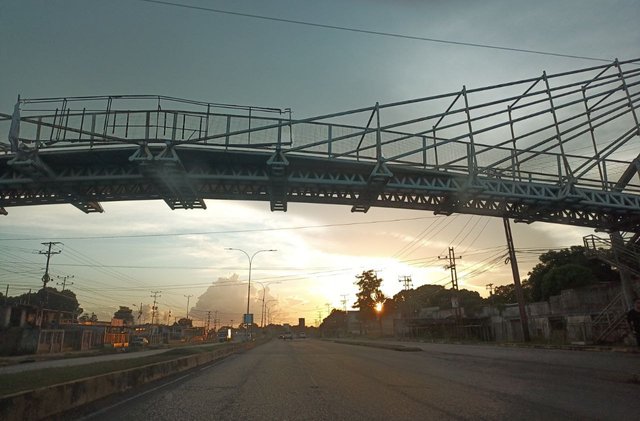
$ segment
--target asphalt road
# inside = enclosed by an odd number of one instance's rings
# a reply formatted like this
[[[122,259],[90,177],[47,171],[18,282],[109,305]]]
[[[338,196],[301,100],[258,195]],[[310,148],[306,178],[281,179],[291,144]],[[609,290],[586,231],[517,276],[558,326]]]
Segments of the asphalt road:
[[[89,417],[93,420],[204,420],[404,420],[455,419],[621,419],[636,419],[640,413],[640,384],[632,381],[632,375],[640,370],[640,354],[605,353],[457,345],[422,345],[423,351],[404,352],[314,340],[274,341],[245,353],[234,356],[138,394],[132,393]]]

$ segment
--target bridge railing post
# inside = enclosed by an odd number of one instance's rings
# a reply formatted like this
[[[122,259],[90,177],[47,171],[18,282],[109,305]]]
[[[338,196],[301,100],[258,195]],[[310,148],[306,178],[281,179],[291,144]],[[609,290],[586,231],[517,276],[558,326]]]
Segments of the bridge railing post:
[[[375,109],[377,122],[376,135],[376,159],[379,163],[382,159],[382,145],[381,134],[380,115],[380,111],[379,104],[377,101],[376,104]]]
[[[467,145],[467,153],[468,169],[469,175],[475,175],[477,172],[477,159],[475,149],[473,130],[471,120],[468,97],[466,89],[464,85],[461,93],[464,99],[465,109],[465,114],[467,119],[467,123],[469,142]]]

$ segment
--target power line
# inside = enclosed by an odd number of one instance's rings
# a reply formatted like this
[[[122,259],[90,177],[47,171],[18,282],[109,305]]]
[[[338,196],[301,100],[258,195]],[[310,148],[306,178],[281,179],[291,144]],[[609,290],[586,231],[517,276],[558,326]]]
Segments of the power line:
[[[483,227],[473,239],[467,247],[462,253],[465,253],[466,255],[466,251],[469,250],[484,231],[491,219],[487,218]],[[462,240],[466,239],[466,237]]]
[[[214,13],[270,21],[314,27],[320,28],[372,35],[411,40],[462,46],[499,50],[540,55],[606,62],[611,62],[611,59],[574,55],[545,51],[501,46],[486,44],[457,41],[387,32],[370,30],[336,25],[333,25],[261,15],[229,11],[225,10],[157,0],[137,0],[143,2],[167,6],[177,7]]]
[[[406,244],[399,250],[392,255],[392,258],[400,258],[403,256],[407,257],[413,253],[423,239],[428,233],[428,232],[446,221],[446,218],[440,218],[430,222],[413,240]]]
[[[60,240],[81,240],[104,239],[141,238],[169,237],[182,236],[205,235],[217,235],[262,232],[297,230],[350,226],[400,222],[440,218],[437,216],[429,216],[427,217],[399,218],[393,219],[362,222],[356,222],[299,226],[275,228],[263,228],[239,230],[212,231],[198,232],[173,233],[135,234],[111,235],[85,236],[63,237],[57,238]],[[2,241],[39,241],[43,238],[28,237],[30,238],[3,238]]]

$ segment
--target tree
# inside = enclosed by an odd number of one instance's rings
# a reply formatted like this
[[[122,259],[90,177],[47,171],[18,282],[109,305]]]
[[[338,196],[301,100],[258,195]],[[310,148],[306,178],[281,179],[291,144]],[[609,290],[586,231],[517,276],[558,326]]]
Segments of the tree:
[[[598,282],[619,282],[619,274],[612,269],[610,265],[595,259],[586,258],[584,247],[580,246],[573,246],[568,249],[564,249],[557,251],[551,250],[539,256],[540,262],[529,273],[528,281],[531,291],[531,298],[534,302],[547,300],[550,296],[558,293],[563,288],[570,288],[592,284]],[[587,270],[580,272],[584,275],[589,272],[592,276],[588,276],[585,282],[578,282],[574,274],[561,272],[575,272],[575,266],[581,266]],[[555,268],[557,268],[552,275],[545,280],[545,276]],[[557,281],[561,284],[554,286]]]
[[[89,315],[85,313],[81,316],[78,319],[79,322],[83,323],[90,322],[94,323],[98,321],[98,318],[96,314],[92,312],[91,315]]]
[[[508,284],[495,287],[493,294],[487,299],[491,304],[500,306],[506,304],[517,303],[517,298],[515,292],[515,286],[512,282]],[[525,279],[521,284],[525,302],[531,302],[531,288],[529,282]]]
[[[597,282],[597,278],[589,268],[575,264],[568,264],[554,267],[544,275],[542,283],[542,295],[548,297],[554,295],[558,295],[564,289],[576,288],[589,285]]]
[[[192,327],[192,319],[184,318],[180,318],[177,322],[178,325],[182,327]]]
[[[325,318],[323,320],[319,327],[325,335],[337,335],[340,330],[347,331],[347,312],[337,309],[333,309],[329,315]]]
[[[382,281],[372,269],[367,271],[363,271],[362,274],[356,276],[357,280],[355,284],[358,286],[359,290],[356,295],[357,299],[353,307],[360,309],[360,317],[362,321],[375,320],[375,308],[376,304],[384,302],[385,297],[380,288]]]
[[[34,293],[25,293],[18,296],[8,298],[8,302],[11,304],[21,304],[42,305],[47,309],[61,311],[77,315],[82,314],[84,310],[80,306],[75,293],[68,289],[59,292],[56,288],[48,287],[45,289],[41,289]]]
[[[123,320],[124,324],[127,325],[133,325],[134,321],[133,310],[126,306],[120,306],[118,311],[115,312],[113,318]]]
[[[447,289],[441,285],[431,285],[427,284],[414,289],[401,291],[385,302],[385,308],[391,309],[401,313],[403,318],[415,318],[419,316],[420,309],[430,307],[437,307],[442,310],[452,308],[452,298],[456,292],[452,289]],[[483,298],[476,292],[462,289],[457,292],[459,306],[464,307],[469,315],[483,305]]]

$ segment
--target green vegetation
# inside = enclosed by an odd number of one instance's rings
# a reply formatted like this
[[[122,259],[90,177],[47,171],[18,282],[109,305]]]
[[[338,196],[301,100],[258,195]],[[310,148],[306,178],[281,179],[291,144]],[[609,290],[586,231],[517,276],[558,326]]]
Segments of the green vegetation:
[[[522,282],[522,290],[526,303],[548,300],[551,296],[558,295],[564,289],[578,288],[604,282],[619,282],[619,274],[606,263],[586,257],[584,247],[580,246],[574,246],[565,249],[548,251],[539,256],[540,262],[528,273],[529,277]],[[421,308],[436,307],[443,310],[452,308],[451,300],[456,292],[441,285],[426,284],[414,289],[401,291],[385,301],[384,312],[398,312],[405,318],[417,317]],[[474,310],[486,305],[502,306],[517,302],[513,283],[509,282],[505,285],[497,286],[490,298],[483,299],[478,292],[462,289],[457,292],[459,304],[471,315]],[[358,296],[358,304],[362,303],[364,308],[370,308],[372,287],[372,281],[376,279],[373,271],[367,271],[358,277],[361,292]]]
[[[128,307],[124,306],[120,306],[119,309],[114,314],[113,318],[123,320],[124,324],[127,325],[133,325],[134,321],[133,310]]]
[[[51,287],[47,287],[46,290],[43,288],[34,293],[29,292],[13,297],[7,297],[7,303],[16,305],[19,304],[27,304],[40,305],[46,302],[46,308],[53,310],[57,310],[66,312],[70,314],[82,314],[83,310],[80,305],[74,292],[68,289],[59,292],[56,288]]]
[[[363,271],[361,275],[356,276],[356,284],[359,289],[356,302],[352,307],[360,309],[360,316],[362,321],[375,320],[376,316],[375,306],[379,303],[384,303],[385,297],[380,288],[382,281],[372,269],[367,271]]]
[[[449,309],[452,307],[451,300],[455,293],[452,289],[448,289],[441,285],[423,285],[415,289],[401,291],[392,298],[385,301],[385,311],[395,310],[400,312],[403,317],[417,317],[418,313],[421,308],[432,307],[437,307],[441,309]],[[476,292],[462,289],[457,292],[458,300],[460,306],[471,312],[483,305],[483,298]]]
[[[557,251],[551,250],[540,255],[538,264],[529,273],[529,278],[523,283],[523,287],[529,291],[531,301],[539,301],[548,300],[550,296],[559,294],[562,289],[577,288],[601,282],[612,282],[619,281],[619,275],[607,263],[594,259],[586,258],[584,247],[580,246],[573,246],[569,248]]]

